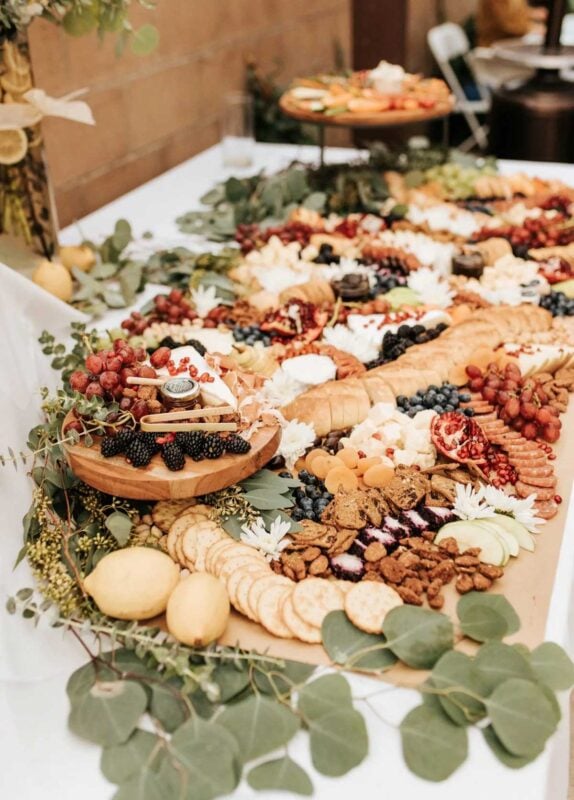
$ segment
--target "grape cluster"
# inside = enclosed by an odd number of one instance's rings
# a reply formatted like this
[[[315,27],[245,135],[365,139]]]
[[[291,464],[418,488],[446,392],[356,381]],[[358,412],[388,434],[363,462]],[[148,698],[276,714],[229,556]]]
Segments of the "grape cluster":
[[[542,296],[540,300],[540,306],[551,312],[552,316],[574,316],[574,298],[569,298],[562,292],[555,292],[554,291]]]
[[[522,225],[503,225],[495,228],[489,227],[481,229],[474,237],[474,241],[481,241],[493,237],[503,238],[509,241],[515,255],[519,257],[525,257],[530,249],[547,247],[564,246],[574,242],[574,226],[565,226],[566,219],[563,214],[558,213],[553,216],[543,214],[538,217],[525,219]]]
[[[290,514],[294,520],[299,521],[306,519],[317,522],[321,522],[321,516],[328,505],[334,496],[326,490],[324,484],[316,476],[312,475],[305,469],[298,473],[298,478],[303,485],[294,490],[294,495],[295,505]],[[280,477],[292,477],[291,473],[280,473]]]
[[[367,365],[367,369],[372,369],[383,364],[393,361],[403,355],[409,347],[431,341],[439,336],[448,327],[445,323],[441,323],[434,327],[429,329],[420,324],[412,325],[402,324],[395,333],[388,331],[384,335],[381,348],[378,357]]]
[[[468,365],[466,369],[471,390],[480,393],[483,399],[498,409],[498,416],[513,429],[520,432],[525,439],[532,440],[541,438],[548,443],[555,443],[560,435],[561,424],[557,411],[550,403],[549,398],[542,385],[533,377],[523,378],[517,365],[510,363],[502,370],[495,364],[489,364],[485,371],[474,365]]]
[[[167,322],[171,324],[179,324],[185,319],[191,320],[196,319],[197,315],[190,303],[184,296],[183,291],[179,289],[172,289],[168,295],[156,295],[153,301],[153,307],[145,316],[138,312],[132,312],[129,318],[122,321],[121,327],[133,335],[141,335],[153,322]]]
[[[460,404],[470,401],[471,397],[468,393],[462,392],[452,383],[444,382],[441,386],[431,385],[425,390],[419,390],[415,395],[408,397],[401,395],[396,398],[397,405],[401,411],[412,418],[419,412],[430,409],[440,414],[456,411],[460,409]],[[473,416],[475,411],[466,407],[462,412],[467,416]]]
[[[271,336],[261,330],[258,325],[244,326],[238,326],[240,325],[234,327],[232,332],[235,341],[244,343],[248,345],[253,345],[260,341],[266,347],[271,345]]]
[[[268,227],[262,230],[258,224],[242,224],[238,225],[236,230],[235,239],[240,245],[242,253],[246,254],[255,248],[263,244],[267,243],[272,236],[276,236],[285,244],[296,241],[305,246],[309,243],[310,238],[314,231],[312,227],[300,221],[292,220],[281,225]]]
[[[88,399],[96,396],[108,401],[118,401],[121,411],[130,411],[136,420],[150,412],[147,401],[137,397],[137,392],[127,384],[128,377],[157,378],[156,370],[151,366],[142,363],[147,357],[145,349],[140,347],[134,348],[127,344],[125,340],[118,339],[113,342],[113,349],[90,354],[85,361],[85,371],[77,370],[72,373],[69,380],[70,387],[73,391],[81,393]]]

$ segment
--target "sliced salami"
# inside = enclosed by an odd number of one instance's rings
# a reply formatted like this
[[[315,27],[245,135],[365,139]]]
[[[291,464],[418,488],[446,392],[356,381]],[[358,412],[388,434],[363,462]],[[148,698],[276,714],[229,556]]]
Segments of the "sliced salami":
[[[548,501],[553,499],[555,492],[553,488],[542,488],[536,487],[526,484],[519,480],[516,482],[515,487],[517,494],[521,497],[527,497],[535,493],[538,501]]]
[[[526,476],[523,472],[519,471],[519,477],[521,482],[529,486],[536,487],[537,492],[539,488],[554,488],[557,483],[556,477],[552,475],[548,476]]]
[[[537,516],[545,520],[551,519],[555,516],[558,511],[558,505],[553,501],[538,501],[534,503],[534,508]]]

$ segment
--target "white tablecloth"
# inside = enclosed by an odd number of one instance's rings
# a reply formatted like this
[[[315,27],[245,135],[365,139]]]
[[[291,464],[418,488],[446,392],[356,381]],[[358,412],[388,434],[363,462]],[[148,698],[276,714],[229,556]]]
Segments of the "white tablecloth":
[[[32,584],[27,566],[22,563],[14,573],[11,568],[21,545],[21,519],[30,504],[31,486],[21,465],[16,473],[11,466],[0,468],[0,507],[3,521],[0,548],[0,790],[5,800],[108,800],[115,790],[101,775],[98,765],[100,750],[72,736],[66,728],[68,705],[64,689],[69,674],[86,659],[73,638],[53,629],[37,629],[19,617],[9,617],[4,610],[5,598],[17,589]],[[418,700],[417,693],[390,688],[375,700],[380,717],[363,707],[370,732],[370,754],[365,763],[341,780],[330,780],[314,775],[316,796],[324,800],[346,800],[353,792],[365,800],[385,797],[422,798],[426,800],[481,800],[566,800],[569,722],[566,718],[543,756],[522,771],[507,770],[494,759],[477,731],[470,731],[470,758],[450,780],[437,786],[417,779],[404,767],[396,725]],[[70,322],[81,316],[0,264],[0,317],[2,380],[0,384],[0,451],[23,449],[28,430],[40,420],[39,385],[55,386],[55,377],[36,340],[44,328],[64,339]],[[98,239],[110,232],[117,218],[127,217],[138,236],[151,229],[155,235],[153,246],[183,244],[197,248],[203,245],[197,238],[180,235],[174,222],[177,216],[198,205],[199,197],[225,174],[218,148],[213,148],[103,208],[63,232],[62,241],[75,244],[82,236]],[[546,638],[571,646],[570,614],[574,559],[574,524],[569,524],[562,550]],[[257,145],[255,168],[277,169],[296,159],[316,159],[316,148]],[[561,177],[574,185],[574,166],[503,161],[503,172],[522,170],[534,175]],[[290,748],[291,756],[310,769],[307,743],[302,735]],[[382,687],[379,683],[351,677],[357,697]],[[105,322],[113,326],[127,315],[125,309],[109,315]],[[346,160],[350,151],[329,150],[328,160]],[[235,796],[241,800],[258,796],[243,784]],[[265,800],[279,800],[284,794],[268,792]],[[150,286],[138,305],[156,292]]]

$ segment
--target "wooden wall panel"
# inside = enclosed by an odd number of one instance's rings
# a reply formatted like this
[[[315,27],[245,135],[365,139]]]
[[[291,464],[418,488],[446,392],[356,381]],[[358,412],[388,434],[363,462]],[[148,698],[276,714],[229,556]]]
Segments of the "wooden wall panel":
[[[35,22],[31,29],[31,49],[37,85],[56,97],[83,87],[98,124],[92,129],[65,121],[47,120],[44,125],[47,153],[62,226],[69,223],[218,141],[222,94],[243,87],[246,58],[254,57],[265,72],[279,66],[279,80],[286,82],[297,75],[333,67],[335,41],[340,44],[350,64],[350,0],[159,0],[156,12],[135,11],[136,24],[151,20],[160,30],[160,45],[152,55],[140,59],[129,52],[117,59],[112,36],[100,44],[95,36],[73,39],[45,22]]]

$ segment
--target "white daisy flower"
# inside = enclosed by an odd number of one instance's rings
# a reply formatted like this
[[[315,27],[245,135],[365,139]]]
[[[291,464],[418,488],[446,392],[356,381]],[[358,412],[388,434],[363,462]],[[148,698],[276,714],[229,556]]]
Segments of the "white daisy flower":
[[[312,425],[301,422],[295,419],[286,423],[282,431],[282,436],[278,452],[285,460],[288,469],[292,469],[296,462],[305,452],[309,448],[313,445],[316,437],[315,431]]]
[[[441,308],[446,308],[452,305],[453,295],[446,281],[441,280],[439,276],[431,269],[427,267],[423,267],[410,273],[407,279],[407,284],[409,288],[418,294],[422,302]]]
[[[483,499],[488,505],[493,507],[495,511],[512,515],[516,521],[522,524],[532,533],[536,533],[539,526],[544,524],[544,520],[536,516],[534,509],[535,495],[533,494],[525,498],[518,498],[492,486],[486,486],[481,489],[479,493]]]
[[[456,494],[456,498],[453,507],[453,511],[460,519],[467,520],[479,519],[493,516],[496,510],[485,502],[480,491],[476,492],[471,485],[467,485],[457,484],[455,488]]]
[[[191,298],[198,316],[205,319],[210,311],[220,305],[220,300],[216,296],[216,287],[214,286],[205,287],[201,285],[196,288],[191,290]]]
[[[240,537],[242,543],[255,548],[262,552],[269,561],[278,559],[281,553],[290,542],[289,538],[286,536],[291,526],[290,521],[285,521],[278,515],[271,524],[269,532],[266,530],[264,521],[260,516],[251,526],[247,525],[242,526],[242,531]]]

